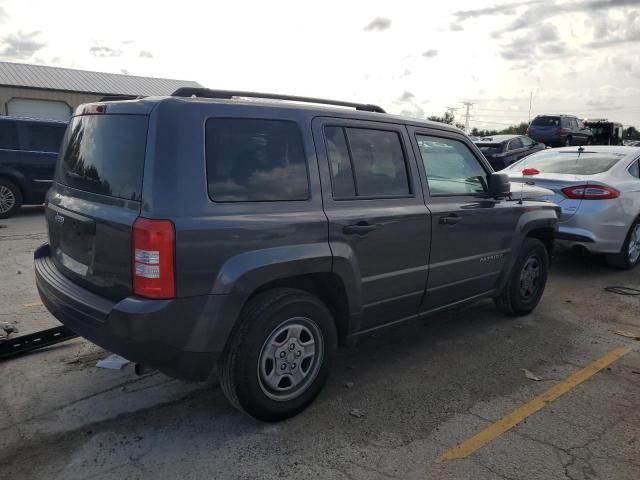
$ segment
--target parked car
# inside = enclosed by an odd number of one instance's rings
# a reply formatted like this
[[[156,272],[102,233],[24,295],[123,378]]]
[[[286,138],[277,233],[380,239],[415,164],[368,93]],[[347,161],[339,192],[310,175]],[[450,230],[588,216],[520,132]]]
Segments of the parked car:
[[[29,205],[42,204],[47,190],[52,182],[58,153],[67,124],[63,122],[8,117],[0,116],[0,218],[8,218],[17,212],[21,205]]]
[[[585,126],[581,120],[574,116],[570,115],[539,115],[533,119],[527,131],[527,135],[536,141],[552,146],[590,145],[593,141],[593,134],[590,129]]]
[[[368,332],[491,296],[500,310],[514,316],[532,312],[543,294],[559,209],[549,202],[510,201],[508,175],[496,173],[462,131],[444,124],[388,115],[376,106],[295,97],[189,88],[179,90],[170,97],[88,104],[77,108],[65,138],[54,182],[45,207],[50,241],[35,252],[36,284],[45,307],[72,330],[111,351],[179,378],[203,379],[216,369],[224,392],[233,405],[262,420],[279,420],[300,412],[318,395],[331,370],[337,345]],[[270,102],[251,100],[247,97],[269,98]]]
[[[564,246],[583,248],[591,252],[605,254],[610,265],[629,270],[640,262],[640,147],[610,146],[592,146],[587,149],[583,147],[569,147],[538,152],[507,168],[505,172],[509,174],[513,182],[525,182],[553,190],[554,196],[548,197],[562,208],[560,228],[557,237]],[[523,178],[521,171],[525,168],[534,168],[539,171],[538,175]]]
[[[475,142],[489,162],[496,171],[502,170],[512,163],[533,153],[540,150],[544,150],[546,147],[543,143],[537,142],[527,136],[519,135],[496,135],[494,136],[481,138],[480,141]]]
[[[602,145],[622,145],[623,141],[622,137],[624,132],[623,125],[615,122],[610,122],[605,119],[600,119],[598,120],[595,119],[591,120],[585,120],[583,124],[593,132],[593,144]]]

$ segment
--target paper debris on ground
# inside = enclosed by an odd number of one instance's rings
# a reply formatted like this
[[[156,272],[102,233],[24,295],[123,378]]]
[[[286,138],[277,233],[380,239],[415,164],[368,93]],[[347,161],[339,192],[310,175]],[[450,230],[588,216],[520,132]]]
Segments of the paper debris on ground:
[[[106,358],[98,361],[96,364],[96,367],[101,368],[119,370],[130,362],[130,361],[116,354],[112,354]]]
[[[14,325],[9,323],[10,322],[0,322],[0,338],[2,338],[6,339],[12,334],[18,333],[19,332],[18,328]]]
[[[350,411],[350,415],[357,418],[361,418],[365,416],[364,412],[356,408],[355,408]]]
[[[543,378],[536,375],[527,369],[522,369],[522,370],[524,373],[526,378],[527,378],[534,381],[539,381],[543,380]]]

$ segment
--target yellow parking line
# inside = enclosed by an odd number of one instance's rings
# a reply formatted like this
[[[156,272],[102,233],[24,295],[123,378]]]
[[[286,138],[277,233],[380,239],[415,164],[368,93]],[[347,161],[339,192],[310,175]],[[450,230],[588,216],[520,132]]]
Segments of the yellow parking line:
[[[436,459],[437,464],[444,461],[465,458],[492,441],[550,403],[571,390],[620,358],[632,350],[632,347],[620,347],[608,353],[604,356],[581,370],[573,374],[560,383],[546,391],[528,403],[518,408],[501,419],[455,447],[445,452]]]
[[[24,307],[32,307],[39,306],[43,305],[41,301],[36,302],[27,304],[24,304]]]

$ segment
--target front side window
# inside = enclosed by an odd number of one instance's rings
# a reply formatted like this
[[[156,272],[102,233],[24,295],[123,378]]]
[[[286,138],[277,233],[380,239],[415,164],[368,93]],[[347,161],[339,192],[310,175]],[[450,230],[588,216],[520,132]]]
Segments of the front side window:
[[[29,142],[28,149],[33,151],[44,152],[53,152],[57,153],[60,149],[66,126],[63,125],[31,123],[27,123],[26,126],[28,141]]]
[[[228,118],[213,118],[206,121],[206,156],[209,198],[218,202],[277,201],[305,200],[309,197],[306,161],[301,134],[297,125],[292,121]]]
[[[19,148],[17,130],[15,122],[11,121],[2,121],[0,124],[0,149],[18,150]]]
[[[520,139],[523,145],[523,147],[529,148],[530,147],[534,144],[534,142],[531,138],[524,136],[526,137],[520,137]]]
[[[451,139],[421,135],[417,135],[417,141],[426,172],[430,193],[434,195],[463,195],[481,193],[487,191],[486,172],[478,160],[464,143]]]
[[[359,197],[382,197],[405,196],[411,194],[406,163],[400,137],[397,132],[373,129],[327,126],[325,131],[333,193],[334,198]]]
[[[356,195],[355,185],[350,156],[344,129],[341,127],[325,127],[325,135],[331,178],[333,196],[337,198],[342,197],[352,197]]]

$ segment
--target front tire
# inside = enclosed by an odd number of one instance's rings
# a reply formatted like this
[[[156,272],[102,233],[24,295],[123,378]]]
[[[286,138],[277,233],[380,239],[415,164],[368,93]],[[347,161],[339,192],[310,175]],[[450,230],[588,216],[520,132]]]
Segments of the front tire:
[[[549,257],[546,247],[540,240],[533,238],[525,238],[521,250],[515,262],[506,285],[502,291],[495,299],[496,308],[503,313],[512,316],[521,316],[530,313],[538,304],[544,291],[548,275],[549,265]]]
[[[337,346],[337,335],[333,317],[325,305],[315,296],[300,290],[279,288],[260,293],[246,305],[241,316],[238,329],[232,336],[219,364],[219,379],[224,394],[235,407],[260,420],[267,421],[279,421],[293,416],[305,409],[321,391],[331,371]]]
[[[612,267],[626,270],[630,270],[640,263],[640,219],[639,217],[632,225],[628,233],[620,253],[607,255],[607,263]]]
[[[12,182],[4,179],[0,179],[0,219],[9,218],[17,212],[22,204],[23,200],[20,189]]]

